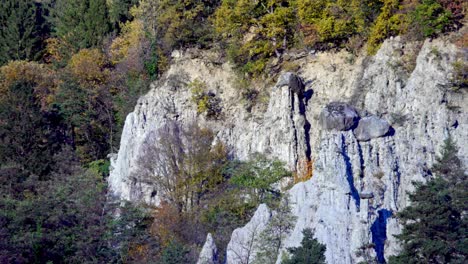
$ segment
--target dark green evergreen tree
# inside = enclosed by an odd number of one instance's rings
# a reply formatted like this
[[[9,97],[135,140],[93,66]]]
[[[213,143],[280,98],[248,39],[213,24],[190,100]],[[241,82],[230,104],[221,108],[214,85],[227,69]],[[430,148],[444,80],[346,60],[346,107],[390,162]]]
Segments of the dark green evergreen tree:
[[[325,264],[325,255],[326,247],[318,242],[317,240],[313,238],[313,234],[311,229],[307,228],[302,231],[304,236],[300,247],[288,248],[288,250],[291,256],[282,262],[284,264]]]
[[[82,0],[78,1],[74,0],[61,0],[52,5],[51,12],[53,28],[57,36],[65,40],[68,44],[73,46],[77,50],[83,48],[95,47],[102,43],[103,40],[110,30],[108,15],[107,5],[105,0]]]
[[[52,156],[59,151],[66,140],[61,117],[56,111],[46,111],[41,108],[41,103],[34,91],[34,84],[24,81],[19,81],[12,84],[8,91],[4,91],[3,97],[0,100],[0,164],[18,168],[27,174],[34,174],[42,177],[48,174],[54,165]]]
[[[160,261],[161,264],[171,264],[190,263],[192,262],[189,257],[189,249],[187,248],[182,244],[174,240],[172,240],[162,253],[162,255]]]
[[[31,60],[36,58],[40,49],[40,35],[41,35],[38,16],[39,14],[35,1],[29,0],[2,0],[0,3],[0,66],[11,60]]]
[[[109,4],[109,18],[111,23],[112,23],[114,28],[119,28],[119,23],[124,23],[127,21],[132,19],[132,14],[131,16],[130,11],[131,7],[137,5],[139,1],[137,0],[112,0],[108,2]]]
[[[468,223],[466,215],[468,208],[468,194],[467,175],[464,170],[461,161],[457,155],[458,149],[450,136],[444,143],[444,147],[440,157],[438,157],[433,169],[435,177],[426,183],[415,183],[415,191],[409,196],[411,204],[397,215],[404,227],[402,233],[396,237],[402,242],[403,250],[398,256],[390,258],[390,263],[466,263],[468,254],[468,241],[467,232]]]

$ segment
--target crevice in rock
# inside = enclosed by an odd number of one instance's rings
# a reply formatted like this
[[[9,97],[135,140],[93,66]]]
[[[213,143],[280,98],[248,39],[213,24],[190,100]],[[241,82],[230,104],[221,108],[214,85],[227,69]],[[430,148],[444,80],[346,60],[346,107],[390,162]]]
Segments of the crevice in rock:
[[[354,178],[352,168],[352,164],[349,156],[347,152],[347,147],[345,143],[345,137],[342,133],[341,138],[341,145],[342,143],[341,149],[341,153],[343,156],[346,167],[346,178],[350,187],[350,193],[349,195],[354,199],[356,207],[358,212],[360,211],[360,199],[358,191],[355,186],[354,183]]]
[[[360,175],[359,175],[362,179],[364,176],[364,161],[362,149],[361,145],[358,140],[357,143],[357,148],[359,157],[360,169]]]
[[[307,103],[310,98],[313,94],[307,95],[310,96],[309,99],[305,94],[303,95],[298,95],[299,103],[299,111],[300,115],[302,115],[304,119],[304,130],[306,153],[306,157],[309,162],[311,159],[311,150],[310,137],[310,133],[311,125],[306,116],[306,107]]]
[[[399,195],[398,191],[400,184],[401,177],[401,173],[400,169],[399,162],[398,160],[395,160],[395,172],[396,178],[394,182],[393,190],[393,194],[395,203],[395,207],[398,211],[398,203],[397,203]]]
[[[395,158],[394,164],[394,168],[393,168],[395,175],[395,179],[392,180],[393,190],[393,197],[395,205],[395,209],[398,210],[398,204],[397,202],[399,198],[399,188],[401,180],[401,174],[400,163],[398,158]],[[393,147],[390,149],[393,156],[395,156]]]
[[[385,243],[387,239],[387,221],[393,214],[391,210],[385,209],[380,209],[378,212],[378,217],[374,222],[371,227],[372,242],[375,246],[374,247],[376,254],[378,263],[386,263],[384,255]]]

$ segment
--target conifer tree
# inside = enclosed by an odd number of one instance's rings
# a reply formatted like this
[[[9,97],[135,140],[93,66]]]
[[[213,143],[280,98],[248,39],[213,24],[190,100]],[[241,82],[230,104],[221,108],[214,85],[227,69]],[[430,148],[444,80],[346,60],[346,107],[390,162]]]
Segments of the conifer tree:
[[[397,214],[403,225],[403,232],[396,237],[402,242],[403,250],[398,256],[390,258],[390,263],[466,263],[468,252],[468,240],[466,236],[468,224],[466,213],[468,209],[467,175],[464,170],[461,161],[457,155],[458,149],[450,136],[444,143],[442,154],[437,160],[433,168],[435,177],[426,183],[415,183],[415,191],[409,196],[412,204]]]
[[[38,51],[40,30],[37,21],[38,12],[36,4],[31,0],[2,0],[0,3],[0,65],[4,64],[11,60],[30,60],[34,58]]]
[[[286,259],[281,263],[286,264],[325,264],[325,258],[324,254],[326,250],[326,247],[318,242],[317,240],[313,238],[313,234],[311,229],[307,228],[302,231],[304,236],[300,247],[288,248],[288,250],[292,257]]]
[[[74,0],[62,0],[56,2],[51,11],[52,17],[53,27],[56,35],[64,40],[70,45],[71,45],[77,50],[83,48],[96,47],[101,43],[110,30],[108,15],[107,5],[105,0],[82,0],[78,1]]]

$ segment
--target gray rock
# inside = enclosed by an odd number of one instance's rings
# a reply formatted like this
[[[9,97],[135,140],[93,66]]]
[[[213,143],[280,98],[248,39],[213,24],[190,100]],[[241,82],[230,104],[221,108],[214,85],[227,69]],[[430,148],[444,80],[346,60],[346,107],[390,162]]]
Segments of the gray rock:
[[[314,164],[314,174],[311,180],[294,185],[288,192],[297,220],[291,234],[285,239],[283,249],[300,246],[303,228],[312,228],[318,241],[326,246],[326,263],[349,264],[366,260],[356,253],[363,245],[369,245],[377,235],[382,242],[365,253],[381,260],[399,252],[399,244],[394,235],[402,231],[399,222],[392,216],[409,204],[407,193],[413,191],[412,181],[425,181],[426,167],[431,167],[444,139],[450,133],[461,147],[468,145],[468,97],[461,93],[449,93],[440,87],[450,82],[452,63],[457,60],[458,48],[447,40],[436,39],[425,42],[418,54],[414,71],[409,75],[394,67],[395,63],[401,61],[400,51],[410,44],[395,39],[386,41],[375,57],[358,56],[354,64],[345,63],[345,52],[335,53],[320,52],[315,56],[301,59],[301,76],[313,81],[314,96],[305,107],[305,115],[300,112],[300,102],[287,84],[270,90],[269,101],[247,113],[235,84],[236,75],[229,64],[215,65],[200,56],[194,59],[184,54],[172,63],[166,76],[152,84],[150,92],[141,98],[133,113],[127,116],[118,155],[111,157],[111,172],[108,179],[110,192],[121,199],[135,201],[139,199],[151,204],[158,204],[161,192],[153,197],[154,186],[148,181],[137,178],[138,164],[148,138],[158,139],[158,129],[173,120],[185,126],[196,120],[202,126],[212,129],[217,139],[227,146],[233,157],[244,160],[257,151],[279,159],[293,169],[297,161],[304,159],[308,144]],[[352,131],[329,131],[325,133],[319,117],[328,102],[351,101],[355,105],[372,113],[388,113],[385,117],[390,121],[391,113],[397,113],[397,117],[403,117],[394,136],[359,142]],[[222,120],[210,121],[197,114],[196,108],[191,101],[192,94],[184,83],[198,79],[205,82],[209,90],[216,90],[225,114]],[[259,232],[268,220],[268,215],[263,205],[249,225],[234,232],[231,237],[230,255],[233,263],[234,254],[243,251],[252,239],[252,232]],[[178,90],[173,88],[168,76],[182,74],[187,76]],[[460,147],[459,153],[464,164],[468,164],[468,148]],[[431,59],[431,53],[435,48],[445,55],[438,60]],[[373,199],[362,199],[359,194],[374,193]],[[326,70],[333,60],[337,69],[333,72]],[[456,107],[457,111],[451,110],[448,105]],[[456,127],[453,120],[458,120]]]
[[[370,115],[359,120],[359,124],[354,130],[354,134],[359,141],[368,141],[372,139],[384,136],[389,132],[390,126],[388,122],[374,115]]]
[[[301,95],[303,94],[305,86],[303,81],[300,77],[295,74],[291,72],[288,72],[284,73],[279,77],[277,82],[276,87],[288,86],[294,93]]]
[[[361,193],[360,194],[360,198],[363,199],[372,199],[374,196],[373,192],[363,192]]]
[[[346,103],[340,102],[332,102],[327,105],[322,111],[320,115],[320,122],[323,128],[328,130],[332,130],[345,131],[355,127],[359,119],[359,115],[355,109],[355,108]]]
[[[211,234],[212,233],[208,233],[205,244],[204,245],[202,249],[198,259],[197,264],[213,264],[217,263],[218,259],[218,254],[216,245]]]
[[[227,246],[226,253],[226,264],[252,263],[255,258],[259,248],[259,242],[257,238],[262,232],[265,228],[270,219],[271,215],[270,209],[264,204],[261,204],[257,209],[250,221],[243,227],[235,229],[232,234],[231,239]]]

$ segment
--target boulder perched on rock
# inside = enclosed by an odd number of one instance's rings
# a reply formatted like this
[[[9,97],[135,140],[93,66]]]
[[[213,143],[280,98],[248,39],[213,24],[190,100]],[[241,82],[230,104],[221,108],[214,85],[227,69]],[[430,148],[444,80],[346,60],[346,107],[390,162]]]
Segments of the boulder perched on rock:
[[[322,111],[320,115],[320,123],[322,127],[328,130],[334,130],[343,131],[348,130],[354,128],[357,124],[359,120],[359,115],[354,107],[353,107],[348,104],[341,102],[332,102],[327,105]]]
[[[277,82],[276,87],[288,86],[293,92],[300,95],[303,94],[305,86],[303,81],[300,77],[295,74],[291,72],[288,72],[284,73],[279,77]]]
[[[212,234],[208,233],[205,244],[204,245],[200,253],[199,258],[197,262],[197,264],[212,264],[217,263],[217,248],[213,239]]]
[[[371,139],[381,137],[386,135],[390,131],[390,126],[388,122],[376,116],[372,115],[363,118],[359,120],[359,124],[354,130],[354,134],[356,138],[360,141],[368,141]]]

